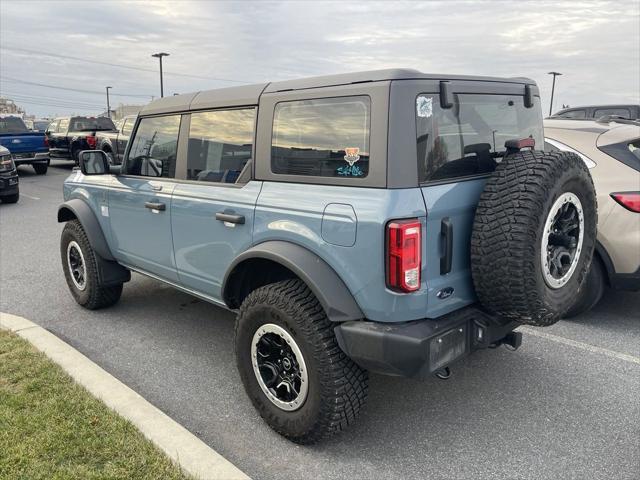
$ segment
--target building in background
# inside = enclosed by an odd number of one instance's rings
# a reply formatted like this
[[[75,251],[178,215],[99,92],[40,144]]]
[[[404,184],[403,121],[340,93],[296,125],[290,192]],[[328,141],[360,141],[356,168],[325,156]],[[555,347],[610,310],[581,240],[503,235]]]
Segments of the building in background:
[[[9,114],[17,116],[23,117],[25,113],[23,109],[16,105],[14,101],[8,98],[4,97],[0,97],[0,114]]]
[[[117,121],[128,115],[137,115],[141,109],[142,109],[143,105],[130,105],[120,104],[114,109],[113,107],[111,110],[111,117],[113,121]],[[105,111],[98,116],[107,116],[107,112]]]

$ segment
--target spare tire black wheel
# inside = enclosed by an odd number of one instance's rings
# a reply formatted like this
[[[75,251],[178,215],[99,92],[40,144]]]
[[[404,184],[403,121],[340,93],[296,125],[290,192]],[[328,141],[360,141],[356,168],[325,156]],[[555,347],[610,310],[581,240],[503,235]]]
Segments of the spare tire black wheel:
[[[504,158],[487,182],[477,207],[471,238],[471,270],[476,293],[482,305],[496,315],[530,325],[546,326],[557,322],[573,304],[584,282],[591,263],[596,239],[597,207],[594,185],[587,167],[578,155],[566,152],[521,151]]]

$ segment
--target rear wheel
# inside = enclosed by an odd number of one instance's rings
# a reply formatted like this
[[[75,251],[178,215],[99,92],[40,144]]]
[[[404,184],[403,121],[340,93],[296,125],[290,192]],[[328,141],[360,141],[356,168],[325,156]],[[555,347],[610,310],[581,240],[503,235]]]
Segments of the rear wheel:
[[[471,241],[471,263],[473,280],[480,302],[494,314],[526,324],[542,326],[556,323],[573,304],[586,277],[593,253],[596,235],[597,211],[594,186],[588,170],[581,158],[574,154],[565,152],[547,153],[535,151],[525,151],[507,156],[498,166],[486,184],[476,211]]]
[[[333,333],[333,326],[316,298],[301,280],[287,280],[259,288],[248,295],[241,306],[236,325],[235,341],[237,366],[247,394],[262,417],[275,431],[297,443],[309,444],[342,430],[354,422],[367,397],[368,374],[342,352]]]
[[[62,233],[60,249],[63,269],[70,292],[78,304],[89,309],[99,309],[113,305],[119,300],[123,287],[122,283],[106,287],[100,285],[97,265],[96,254],[90,244],[83,227],[78,220],[73,220],[66,223]]]
[[[582,314],[592,309],[601,299],[604,293],[606,285],[605,280],[605,271],[601,261],[594,255],[589,272],[574,304],[572,305],[564,316],[564,318],[572,318]]]
[[[34,163],[32,165],[36,174],[41,175],[43,175],[47,173],[48,167],[48,163]]]

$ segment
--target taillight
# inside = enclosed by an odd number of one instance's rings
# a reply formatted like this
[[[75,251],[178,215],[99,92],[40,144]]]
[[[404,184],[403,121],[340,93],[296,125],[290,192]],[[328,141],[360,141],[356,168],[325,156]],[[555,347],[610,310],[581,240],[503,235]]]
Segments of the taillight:
[[[90,135],[86,137],[86,141],[89,147],[89,148],[93,149],[96,147],[97,141],[96,137],[92,135]]]
[[[633,212],[640,213],[640,192],[621,192],[617,193],[612,193],[611,196],[616,201],[625,208]]]
[[[49,146],[49,141],[47,136],[46,135],[43,137],[44,145],[44,146],[48,148]]]
[[[392,289],[404,292],[416,291],[420,288],[421,270],[421,222],[417,219],[403,219],[389,222],[387,226],[387,286]]]

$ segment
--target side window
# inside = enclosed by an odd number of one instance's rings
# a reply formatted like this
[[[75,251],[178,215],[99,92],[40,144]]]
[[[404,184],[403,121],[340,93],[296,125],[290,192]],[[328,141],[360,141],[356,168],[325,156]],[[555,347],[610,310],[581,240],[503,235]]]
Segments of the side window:
[[[57,130],[58,133],[66,133],[68,130],[70,120],[67,118],[68,119],[63,119],[59,122]]]
[[[55,133],[58,131],[58,127],[59,121],[55,121],[51,123],[50,123],[46,130],[46,132],[51,133]]]
[[[255,109],[224,110],[192,113],[189,134],[187,165],[187,179],[191,180],[226,183],[235,183],[251,156],[254,133]]]
[[[605,109],[599,109],[595,110],[594,114],[594,118],[598,119],[599,118],[606,115],[613,115],[623,117],[627,119],[631,118],[629,110],[624,108],[609,108]]]
[[[582,119],[586,118],[586,111],[584,110],[572,110],[563,113],[559,115],[560,117],[565,118],[578,119]]]
[[[126,163],[126,173],[132,175],[173,178],[175,177],[176,162],[178,138],[181,115],[167,115],[169,116],[148,117],[141,120],[134,136]]]
[[[131,118],[127,119],[122,120],[124,123],[121,130],[123,135],[127,135],[127,136],[131,135],[131,134],[133,127],[134,122],[135,124],[135,119]]]
[[[366,96],[354,96],[283,102],[276,105],[274,113],[271,154],[271,169],[273,173],[280,174],[326,177],[366,177],[369,169],[370,106],[370,98]]]

